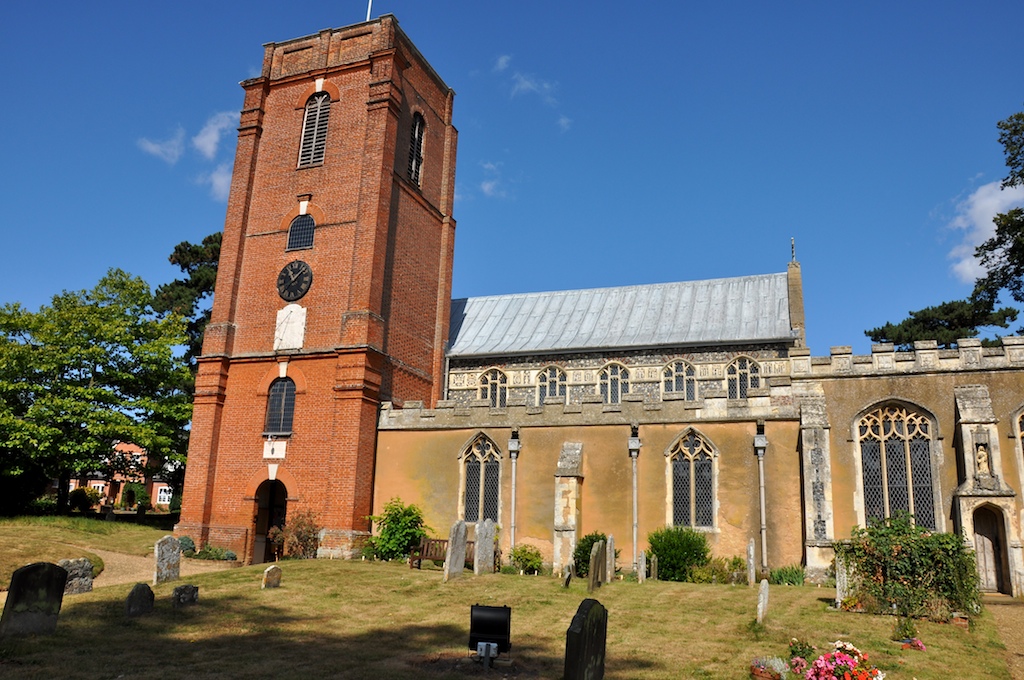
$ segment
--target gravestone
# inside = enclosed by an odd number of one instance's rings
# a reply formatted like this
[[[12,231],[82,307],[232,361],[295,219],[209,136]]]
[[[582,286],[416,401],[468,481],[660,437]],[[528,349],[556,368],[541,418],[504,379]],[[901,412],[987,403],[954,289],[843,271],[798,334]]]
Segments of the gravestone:
[[[174,588],[172,595],[172,608],[180,608],[198,604],[199,598],[199,590],[198,586],[192,585],[182,585]]]
[[[757,604],[756,621],[758,624],[762,623],[767,613],[769,598],[769,584],[767,580],[763,579],[760,582]]]
[[[645,551],[641,551],[638,557],[636,569],[638,583],[644,583],[647,577],[647,559]]]
[[[280,585],[282,575],[282,571],[280,567],[276,565],[271,565],[264,570],[261,585],[261,589],[274,588],[278,588]]]
[[[495,524],[491,518],[476,523],[476,534],[474,550],[474,574],[478,575],[486,573],[492,573],[494,569]]]
[[[68,578],[65,586],[64,595],[79,594],[89,592],[93,589],[93,578],[92,574],[93,566],[92,562],[86,558],[60,560],[57,564],[68,572]]]
[[[568,588],[571,582],[573,575],[573,568],[571,563],[563,568],[563,588]]]
[[[588,592],[592,592],[602,584],[602,571],[605,561],[605,556],[603,552],[604,545],[604,541],[597,541],[592,546],[588,575]]]
[[[653,580],[658,580],[658,558],[656,554],[652,554],[650,558],[650,578]]]
[[[66,570],[56,564],[41,562],[21,567],[13,573],[0,623],[0,637],[29,634],[51,634],[55,632],[68,575]]]
[[[582,602],[567,631],[563,680],[602,680],[604,673],[607,627],[607,611],[597,600],[587,598]]]
[[[125,606],[125,613],[127,618],[138,616],[152,612],[154,607],[155,597],[153,592],[149,585],[145,583],[137,583],[132,589],[126,599]]]
[[[837,552],[835,556],[835,574],[836,584],[835,607],[841,609],[843,601],[851,596],[851,571],[850,566],[846,558],[843,554]]]
[[[179,541],[171,535],[167,535],[156,542],[154,551],[156,568],[154,574],[153,586],[169,581],[176,580],[180,577],[180,565],[181,553]]]
[[[755,570],[755,546],[754,539],[752,538],[748,541],[747,552],[747,570],[748,586],[752,588],[756,581]]]
[[[615,544],[613,535],[609,535],[606,544],[606,550],[607,556],[604,582],[608,582],[615,577],[616,568],[615,559]]]
[[[452,525],[447,546],[443,572],[443,581],[447,582],[461,575],[465,565],[466,551],[467,529],[464,521],[460,520]]]

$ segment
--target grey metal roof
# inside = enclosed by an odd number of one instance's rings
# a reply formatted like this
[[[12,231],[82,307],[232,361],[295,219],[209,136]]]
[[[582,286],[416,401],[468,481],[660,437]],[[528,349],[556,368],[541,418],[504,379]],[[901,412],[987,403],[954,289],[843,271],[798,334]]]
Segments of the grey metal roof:
[[[790,325],[787,273],[699,281],[467,298],[452,300],[448,355],[453,357],[488,356],[733,343],[790,341],[795,337]]]

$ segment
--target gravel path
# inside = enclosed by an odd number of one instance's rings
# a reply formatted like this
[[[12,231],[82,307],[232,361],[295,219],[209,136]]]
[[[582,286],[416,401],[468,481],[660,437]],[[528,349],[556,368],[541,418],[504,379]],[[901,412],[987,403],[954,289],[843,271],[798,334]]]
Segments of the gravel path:
[[[1024,680],[1024,601],[1012,598],[1007,595],[987,595],[983,595],[983,603],[991,611],[998,627],[1000,639],[1006,647],[1005,656],[1013,680]]]

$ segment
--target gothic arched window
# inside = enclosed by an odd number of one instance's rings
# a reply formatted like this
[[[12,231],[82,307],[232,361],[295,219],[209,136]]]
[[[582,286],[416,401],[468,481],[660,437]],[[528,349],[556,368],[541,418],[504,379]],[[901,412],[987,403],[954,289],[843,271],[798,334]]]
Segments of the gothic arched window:
[[[489,518],[498,523],[500,491],[500,458],[493,442],[482,433],[476,437],[463,455],[463,519],[467,522],[475,522]]]
[[[936,529],[935,498],[932,480],[931,450],[933,427],[929,417],[897,404],[892,404],[870,411],[858,421],[857,430],[862,469],[865,522],[886,518],[900,510],[913,514],[917,525]]]
[[[663,368],[663,392],[683,395],[686,400],[691,401],[695,400],[697,392],[696,386],[697,384],[694,367],[685,361],[676,361]]]
[[[746,357],[739,357],[728,366],[727,371],[728,399],[743,399],[747,398],[749,388],[756,388],[760,387],[759,365],[754,361]]]
[[[409,153],[408,176],[409,180],[414,184],[419,185],[423,160],[423,143],[425,128],[425,121],[422,115],[418,112],[413,115]]]
[[[599,378],[599,390],[605,404],[617,404],[621,402],[623,395],[629,393],[629,370],[625,367],[619,364],[610,364],[600,371]]]
[[[295,383],[289,378],[279,378],[271,384],[268,395],[266,413],[264,433],[278,435],[290,435],[292,430],[295,395]]]
[[[501,371],[497,369],[490,369],[481,376],[479,390],[479,398],[489,400],[491,408],[505,408],[507,400],[507,376]]]
[[[308,249],[313,247],[314,234],[315,228],[315,221],[310,215],[306,214],[295,217],[290,224],[286,250]]]
[[[691,430],[681,435],[672,446],[667,454],[671,464],[671,484],[672,524],[676,526],[701,527],[714,527],[714,498],[715,494],[714,461],[715,452],[709,442],[700,434]]]
[[[567,377],[565,372],[555,366],[551,366],[541,371],[538,376],[537,401],[538,405],[542,405],[547,398],[554,397],[560,399],[564,404],[566,397],[566,385]]]
[[[329,94],[325,92],[319,92],[312,95],[306,102],[298,159],[298,168],[323,164],[324,159],[331,100]]]

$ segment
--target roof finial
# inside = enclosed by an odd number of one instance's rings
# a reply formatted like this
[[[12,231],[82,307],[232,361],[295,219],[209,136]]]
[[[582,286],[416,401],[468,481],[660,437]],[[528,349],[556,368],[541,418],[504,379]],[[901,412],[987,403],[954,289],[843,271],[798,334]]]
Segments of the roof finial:
[[[795,262],[796,261],[795,252],[795,238],[791,237],[791,261]]]

